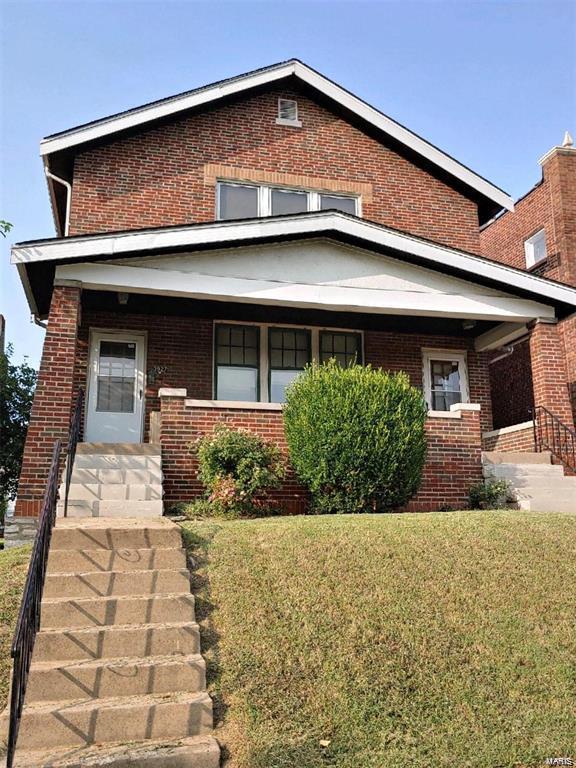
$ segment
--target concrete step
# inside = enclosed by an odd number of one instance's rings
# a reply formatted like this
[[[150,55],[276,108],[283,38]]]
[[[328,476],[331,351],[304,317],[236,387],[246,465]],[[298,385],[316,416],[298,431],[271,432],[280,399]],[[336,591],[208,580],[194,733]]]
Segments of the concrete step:
[[[113,454],[77,454],[74,463],[74,470],[79,469],[106,470],[147,470],[156,471],[161,470],[161,455]]]
[[[94,659],[85,661],[32,661],[26,691],[26,703],[54,700],[56,693],[59,702],[78,699],[78,697],[99,699],[116,697],[171,693],[177,691],[198,692],[206,689],[205,661],[198,653],[184,656],[150,656],[143,658]]]
[[[554,512],[576,514],[576,494],[572,491],[568,493],[561,491],[551,491],[543,492],[533,489],[519,489],[517,493],[518,504],[521,509],[538,512]]]
[[[37,634],[34,649],[34,662],[57,661],[80,661],[85,660],[122,657],[128,648],[131,657],[186,655],[200,653],[200,639],[198,623],[191,621],[176,621],[162,624],[114,625],[103,627],[43,629]]]
[[[536,478],[557,477],[565,476],[562,466],[558,465],[531,464],[513,464],[501,463],[499,464],[485,464],[483,468],[484,472],[494,476],[499,476],[504,477],[510,475],[514,476],[519,475],[531,476]]]
[[[77,483],[138,484],[161,483],[163,478],[162,472],[159,467],[155,467],[143,469],[120,469],[112,468],[100,469],[96,468],[88,469],[80,469],[75,466],[72,472],[71,479],[71,483]]]
[[[87,698],[64,702],[41,702],[26,704],[23,710],[19,732],[18,745],[20,750],[71,746],[83,746],[99,743],[126,743],[151,739],[172,739],[211,733],[213,723],[212,702],[207,692],[193,693],[180,693],[95,699]]]
[[[180,528],[166,518],[147,519],[144,524],[141,518],[125,518],[121,520],[113,518],[94,517],[96,518],[72,519],[59,518],[52,534],[51,549],[69,549],[82,550],[105,549],[110,550],[164,548],[172,547],[181,548],[182,542]]]
[[[41,629],[52,629],[59,628],[70,630],[77,628],[87,628],[116,626],[130,624],[151,624],[171,622],[191,622],[195,621],[194,604],[194,596],[188,591],[175,594],[160,594],[140,596],[112,597],[105,597],[50,599],[43,598],[41,612]]]
[[[48,573],[75,573],[101,571],[128,571],[154,569],[184,569],[186,565],[186,558],[185,551],[181,548],[150,548],[146,549],[127,549],[111,550],[105,549],[93,550],[50,550],[47,569]]]
[[[162,517],[163,513],[163,503],[161,499],[146,501],[137,501],[99,500],[92,501],[84,500],[75,500],[70,496],[66,516],[74,518],[96,517],[129,518],[137,517],[144,518]],[[64,503],[63,498],[58,505],[57,512],[59,517],[64,517]]]
[[[77,446],[76,455],[88,455],[92,454],[103,455],[144,455],[157,456],[161,455],[161,445],[150,443],[110,443],[80,442]]]
[[[550,452],[545,451],[541,452],[482,452],[482,462],[489,464],[498,464],[502,463],[515,464],[551,464],[551,456]]]
[[[47,599],[55,598],[106,597],[128,595],[140,595],[184,592],[190,589],[190,577],[187,569],[175,570],[165,570],[117,571],[100,571],[80,573],[51,573],[46,576],[43,594]]]
[[[109,483],[105,481],[90,483],[71,483],[69,489],[69,504],[85,500],[90,501],[103,500],[126,501],[143,501],[158,499],[162,499],[162,483],[137,484],[133,483]],[[60,498],[64,500],[65,488],[60,486]]]
[[[215,738],[211,736],[194,736],[175,740],[149,740],[127,744],[112,744],[48,750],[30,750],[17,752],[14,768],[218,768],[220,764],[220,748]]]

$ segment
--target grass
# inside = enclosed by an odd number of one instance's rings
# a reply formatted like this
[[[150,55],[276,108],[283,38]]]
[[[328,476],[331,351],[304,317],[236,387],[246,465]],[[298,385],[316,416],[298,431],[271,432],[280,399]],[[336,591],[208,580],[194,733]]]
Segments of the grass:
[[[28,568],[28,563],[30,552],[30,546],[25,546],[0,551],[0,712],[7,703],[10,682],[11,666],[10,647],[21,600],[23,588]]]
[[[576,516],[505,511],[498,512],[275,518],[241,521],[194,521],[183,524],[192,557],[204,648],[209,661],[209,681],[221,723],[217,734],[229,754],[228,768],[514,768],[544,766],[546,757],[576,757]]]

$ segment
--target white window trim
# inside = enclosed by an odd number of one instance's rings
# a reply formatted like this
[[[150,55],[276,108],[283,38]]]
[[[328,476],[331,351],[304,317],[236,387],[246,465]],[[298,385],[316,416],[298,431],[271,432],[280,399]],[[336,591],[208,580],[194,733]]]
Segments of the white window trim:
[[[327,190],[314,190],[302,187],[271,184],[263,184],[234,180],[218,179],[216,183],[216,218],[220,221],[234,221],[229,219],[222,219],[220,201],[222,185],[255,188],[258,192],[258,217],[267,217],[272,215],[271,193],[273,189],[288,192],[299,192],[307,194],[307,212],[320,211],[321,197],[326,196],[345,199],[351,199],[355,201],[355,216],[362,217],[362,206],[361,195],[341,192],[334,192]]]
[[[461,350],[457,350],[426,348],[422,350],[423,356],[423,389],[425,400],[430,411],[433,411],[432,407],[432,389],[431,362],[434,360],[457,361],[459,370],[461,385],[461,403],[470,403],[468,371],[467,368],[467,356],[465,351]]]
[[[362,358],[364,362],[364,334],[362,330],[346,328],[325,326],[314,326],[286,323],[262,323],[228,320],[214,320],[212,337],[213,351],[213,360],[216,360],[216,326],[221,325],[236,325],[258,327],[260,331],[260,348],[259,371],[260,397],[259,403],[270,403],[269,382],[269,375],[270,369],[268,355],[268,334],[270,329],[278,328],[287,329],[303,329],[310,332],[311,342],[311,360],[316,363],[319,359],[320,345],[319,341],[321,332],[349,333],[360,335],[360,349]],[[212,364],[212,386],[213,400],[218,403],[216,388],[215,364]]]
[[[524,247],[526,264],[527,268],[532,268],[546,261],[547,259],[547,249],[545,228],[542,228],[524,241]],[[544,239],[545,251],[544,256],[536,260],[535,255],[535,244],[540,239]]]

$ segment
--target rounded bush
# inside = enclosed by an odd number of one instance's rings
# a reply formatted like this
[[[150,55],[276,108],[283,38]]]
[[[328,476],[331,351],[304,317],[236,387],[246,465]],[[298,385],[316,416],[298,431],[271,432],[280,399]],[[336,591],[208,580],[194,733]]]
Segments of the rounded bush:
[[[284,460],[278,447],[247,430],[231,428],[223,424],[217,424],[213,433],[200,438],[194,446],[197,454],[199,465],[198,477],[207,490],[207,500],[215,515],[230,517],[258,514],[264,512],[267,501],[266,492],[270,489],[279,486],[285,474]]]
[[[392,510],[405,504],[414,494],[420,485],[426,450],[425,422],[426,408],[422,393],[411,385],[405,373],[392,374],[368,366],[354,365],[344,369],[332,360],[324,364],[310,366],[288,387],[284,416],[285,429],[291,462],[298,477],[311,491],[314,512],[363,512]]]

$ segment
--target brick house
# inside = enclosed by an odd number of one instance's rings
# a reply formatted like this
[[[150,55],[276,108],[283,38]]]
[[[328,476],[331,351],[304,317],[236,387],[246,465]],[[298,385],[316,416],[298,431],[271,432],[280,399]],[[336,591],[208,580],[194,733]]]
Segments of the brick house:
[[[516,203],[513,212],[505,211],[480,229],[480,250],[484,256],[548,279],[576,287],[576,149],[570,136],[566,134],[563,144],[552,148],[540,160],[542,176],[539,182]],[[494,426],[498,428],[513,428],[499,442],[515,440],[517,446],[529,444],[534,400],[532,385],[532,365],[529,341],[525,333],[507,346],[504,352],[499,352],[490,365]],[[576,413],[576,318],[570,317],[558,323],[558,332],[566,354],[566,378],[574,415]],[[522,424],[528,424],[528,429],[521,430]]]
[[[408,509],[427,510],[465,505],[469,487],[481,477],[482,434],[502,425],[499,383],[490,375],[502,368],[490,361],[520,337],[531,374],[529,399],[573,426],[568,389],[576,363],[564,351],[576,304],[576,261],[568,280],[567,261],[528,270],[504,234],[506,223],[521,218],[527,198],[515,208],[509,196],[462,164],[299,61],[291,60],[49,136],[41,145],[58,237],[17,244],[12,251],[32,313],[48,325],[19,487],[16,515],[37,517],[54,439],[67,440],[71,413],[80,387],[86,390],[82,438],[86,444],[161,444],[165,507],[200,493],[189,443],[219,421],[245,426],[283,444],[281,406],[286,386],[308,362],[336,357],[343,365],[354,359],[393,371],[406,370],[415,386],[422,388],[428,405],[429,449],[423,483]],[[561,169],[574,158],[571,150],[555,150],[546,163],[544,183],[560,208],[576,191]],[[277,495],[286,512],[304,511],[307,497],[292,477]],[[576,235],[567,218],[553,253],[574,247]]]

